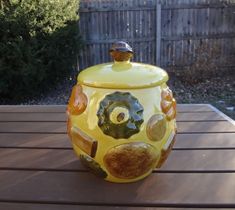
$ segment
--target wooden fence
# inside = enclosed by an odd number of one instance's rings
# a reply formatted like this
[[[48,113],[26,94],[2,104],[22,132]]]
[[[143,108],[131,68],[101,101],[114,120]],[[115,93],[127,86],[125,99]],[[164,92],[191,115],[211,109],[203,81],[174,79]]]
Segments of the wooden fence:
[[[167,69],[180,69],[186,66],[190,66],[196,60],[201,46],[212,58],[217,53],[216,61],[221,68],[233,68],[235,65],[235,0],[163,0],[159,1],[155,0],[80,0],[80,16],[79,27],[85,43],[85,46],[80,55],[79,62],[79,68],[83,69],[89,66],[100,63],[111,61],[108,51],[114,41],[121,40],[126,41],[133,47],[135,55],[133,60],[136,61],[157,65]]]

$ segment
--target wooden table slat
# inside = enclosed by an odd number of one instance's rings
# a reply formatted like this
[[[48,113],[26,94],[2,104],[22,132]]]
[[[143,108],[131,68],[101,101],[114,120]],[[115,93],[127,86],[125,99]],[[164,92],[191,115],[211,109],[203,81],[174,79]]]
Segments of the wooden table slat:
[[[49,204],[29,203],[16,203],[0,202],[0,206],[5,210],[80,210],[78,209],[85,210],[133,210],[179,210],[179,208],[156,207],[143,207],[117,206],[119,205],[113,206],[101,206],[103,205],[97,206],[87,206],[83,205],[55,204]],[[218,208],[200,208],[200,210],[218,210]],[[187,210],[190,208],[180,208],[180,210]],[[220,210],[225,210],[225,208],[220,208]]]
[[[0,122],[0,132],[13,132],[11,133],[18,132],[23,132],[28,133],[32,132],[37,133],[66,133],[66,123],[64,122]]]
[[[66,105],[9,105],[4,105],[0,106],[0,112],[33,112],[43,112],[41,113],[50,112],[63,112],[63,114],[66,110]]]
[[[14,113],[6,113],[0,112],[0,121],[2,122],[13,121],[20,121],[24,122],[31,121],[35,122],[39,121],[43,121],[45,122],[49,121],[62,122],[66,122],[67,118],[66,114],[65,112],[57,113],[37,113],[33,112],[21,113],[22,112]]]
[[[66,105],[10,105],[12,106],[7,105],[3,105],[1,106],[0,107],[0,112],[65,112],[66,108]],[[178,104],[177,107],[178,112],[207,112],[214,111],[206,104]]]
[[[209,104],[178,104],[177,107],[177,111],[180,112],[208,112],[213,111],[211,107],[209,106],[207,105]]]
[[[66,134],[42,134],[32,133],[34,134],[28,133],[24,134],[12,133],[0,133],[0,147],[10,147],[21,148],[19,147],[28,148],[48,148],[63,149],[71,148],[71,142]],[[176,138],[176,142],[173,148],[182,149],[204,149],[202,148],[217,149],[224,148],[226,149],[231,148],[235,148],[235,133],[198,133],[194,134],[177,134]]]
[[[0,132],[23,132],[28,133],[26,132],[39,133],[66,133],[66,123],[64,122],[0,122]],[[213,122],[215,121],[206,122],[202,121],[204,122],[178,122],[177,124],[179,133],[186,133],[190,132],[191,133],[198,133],[202,132],[206,133],[217,132],[235,132],[235,126],[229,122],[225,121],[219,121]]]
[[[52,170],[78,170],[87,171],[78,159],[73,150],[64,150],[42,149],[0,149],[0,169],[9,168],[15,169]],[[182,150],[184,151],[177,150],[173,150],[168,158],[166,162],[161,169],[157,169],[154,171],[177,171],[181,172],[188,171],[235,171],[235,165],[234,150]]]
[[[40,147],[47,148],[71,148],[71,142],[69,139],[67,134],[47,134],[27,133],[22,134],[16,133],[0,133],[0,147],[32,147],[36,148]]]
[[[33,209],[40,210],[89,209],[140,209],[148,210],[153,209],[170,210],[198,208],[202,209],[225,208],[235,208],[235,160],[234,156],[235,150],[235,122],[210,105],[204,104],[179,104],[177,120],[178,129],[177,140],[169,157],[161,169],[156,170],[147,178],[138,182],[126,184],[116,184],[107,182],[89,173],[87,169],[83,167],[72,149],[66,133],[66,122],[65,105],[47,106],[43,105],[31,106],[0,106],[0,209],[11,210]]]
[[[235,202],[234,198],[235,192],[235,173],[204,173],[200,174],[188,173],[154,173],[146,179],[138,182],[126,184],[115,184],[104,181],[90,173],[84,172],[83,173],[73,172],[25,171],[17,171],[17,177],[15,171],[0,171],[1,188],[0,191],[0,200],[8,201],[12,200],[19,201],[25,201],[29,202],[33,201],[42,202],[64,203],[85,204],[94,204],[123,205],[130,205],[134,203],[136,205],[146,205],[171,204],[183,206],[181,204],[190,205],[206,205],[210,204],[211,208],[217,205],[228,204],[235,206]]]
[[[67,118],[66,113],[60,112],[62,113],[36,113],[32,112],[24,113],[1,113],[0,111],[0,120],[1,122],[5,122],[12,121],[12,122],[17,121],[27,122],[28,121],[33,122],[42,121],[46,122],[49,121],[62,122],[66,122]],[[225,120],[222,116],[215,112],[189,112],[183,113],[185,112],[179,112],[177,115],[177,121],[225,121]]]
[[[177,115],[177,121],[225,121],[225,120],[222,116],[215,112],[195,112],[187,113],[187,112],[185,113],[181,112],[180,114],[180,111]]]
[[[235,133],[202,133],[196,134],[198,133],[194,134],[177,134],[176,138],[176,142],[174,146],[174,148],[183,149],[200,149],[207,148],[211,149],[230,148],[235,148]]]
[[[235,126],[229,122],[225,121],[219,121],[217,122],[179,122],[177,124],[179,134],[180,133],[198,133],[202,132],[207,133],[231,132],[235,132]]]
[[[0,202],[0,207],[4,210],[80,210],[78,209],[85,210],[110,210],[114,208],[118,210],[123,210],[127,209],[128,210],[133,210],[137,208],[133,207],[122,207],[98,206],[91,206],[79,205],[53,204],[48,204],[30,203],[18,203]],[[150,210],[155,208],[141,207],[143,208],[138,208],[138,210]],[[161,209],[160,207],[160,210],[175,210],[173,209]]]

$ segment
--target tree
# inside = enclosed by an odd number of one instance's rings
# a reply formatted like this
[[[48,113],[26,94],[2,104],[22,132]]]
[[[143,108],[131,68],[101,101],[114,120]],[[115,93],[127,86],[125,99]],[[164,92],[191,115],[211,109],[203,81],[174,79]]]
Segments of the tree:
[[[78,0],[1,0],[0,19],[0,97],[11,99],[22,99],[30,95],[36,95],[45,90],[50,86],[54,85],[68,74],[76,64],[76,57],[78,52],[81,47],[81,38],[80,38],[77,24],[78,16]]]

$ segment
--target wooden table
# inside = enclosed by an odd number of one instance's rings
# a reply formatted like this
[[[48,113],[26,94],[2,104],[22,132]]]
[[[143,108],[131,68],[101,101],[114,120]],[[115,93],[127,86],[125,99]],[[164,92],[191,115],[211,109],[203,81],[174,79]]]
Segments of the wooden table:
[[[130,210],[155,209],[187,209],[195,207],[202,208],[222,208],[235,207],[235,129],[234,122],[210,105],[191,105],[178,105],[178,128],[177,141],[171,154],[164,166],[159,170],[154,171],[151,176],[139,182],[128,184],[117,184],[106,182],[90,173],[82,166],[71,148],[71,144],[66,134],[66,125],[65,106],[0,106],[0,210],[40,210],[111,209],[126,209]]]

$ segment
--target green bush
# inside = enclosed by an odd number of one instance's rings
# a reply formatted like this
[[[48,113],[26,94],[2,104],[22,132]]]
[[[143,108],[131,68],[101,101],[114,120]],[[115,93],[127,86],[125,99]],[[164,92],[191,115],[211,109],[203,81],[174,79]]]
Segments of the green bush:
[[[76,68],[76,59],[78,52],[81,47],[81,39],[79,35],[77,22],[78,18],[77,12],[79,3],[78,0],[0,0],[0,98],[4,99],[18,100],[30,96],[34,96],[44,91],[49,87],[55,84],[67,75],[74,68]]]

